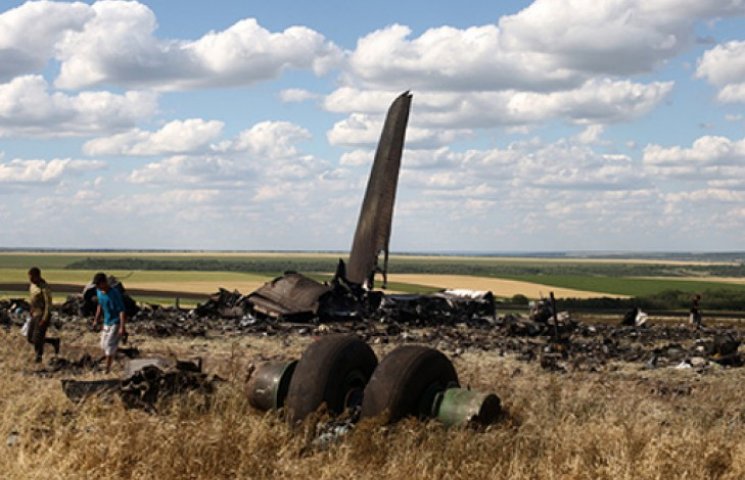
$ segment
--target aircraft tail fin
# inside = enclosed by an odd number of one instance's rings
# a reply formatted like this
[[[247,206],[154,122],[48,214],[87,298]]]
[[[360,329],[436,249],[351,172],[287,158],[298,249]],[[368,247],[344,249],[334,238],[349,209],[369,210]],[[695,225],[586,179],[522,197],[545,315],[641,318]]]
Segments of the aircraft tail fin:
[[[347,281],[360,285],[370,282],[378,272],[383,274],[384,285],[387,279],[387,266],[394,205],[400,168],[401,160],[412,97],[408,90],[395,99],[388,111],[376,152],[360,214],[346,271]],[[377,265],[381,251],[384,255],[383,267]]]

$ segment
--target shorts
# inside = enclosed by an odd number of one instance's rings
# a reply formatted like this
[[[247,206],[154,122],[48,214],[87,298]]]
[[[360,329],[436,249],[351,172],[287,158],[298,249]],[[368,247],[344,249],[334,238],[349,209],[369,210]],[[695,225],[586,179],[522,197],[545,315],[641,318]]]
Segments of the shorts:
[[[106,356],[112,356],[116,353],[121,338],[120,333],[120,323],[108,326],[104,326],[101,335],[101,348]]]

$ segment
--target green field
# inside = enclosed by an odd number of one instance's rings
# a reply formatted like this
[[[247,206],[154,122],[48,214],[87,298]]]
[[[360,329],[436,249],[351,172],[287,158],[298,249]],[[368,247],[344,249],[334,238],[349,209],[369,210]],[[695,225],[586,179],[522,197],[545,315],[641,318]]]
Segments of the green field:
[[[74,264],[91,258],[91,254],[83,254],[51,253],[47,254],[25,253],[13,254],[0,252],[0,283],[27,283],[27,273],[29,266],[37,266],[42,269],[44,277],[51,283],[62,284],[83,285],[88,283],[96,272],[101,270],[120,279],[130,288],[180,292],[201,293],[206,295],[215,291],[219,288],[236,289],[244,293],[252,291],[281,273],[283,269],[272,270],[264,268],[261,272],[175,269],[171,270],[156,270],[131,268],[123,269],[97,268],[83,269],[69,268]],[[249,255],[195,254],[195,256],[179,254],[130,254],[125,256],[121,253],[114,255],[105,255],[95,258],[115,262],[119,265],[145,259],[149,261],[165,262],[174,266],[180,261],[204,261],[229,258],[238,258],[244,261],[263,261],[280,262],[281,256],[263,254]],[[391,282],[388,286],[389,291],[412,293],[430,293],[440,289],[432,287],[407,283]],[[171,304],[175,298],[146,296],[135,296],[136,299],[153,303]],[[290,255],[290,265],[297,257],[302,262],[316,261],[325,256],[304,255]],[[329,281],[332,275],[325,273],[309,273],[310,276],[320,281]],[[0,291],[0,298],[17,296],[25,292]],[[66,296],[62,294],[55,294],[55,301],[62,301]],[[336,257],[328,264],[335,265]],[[189,301],[182,300],[180,304],[189,304]]]
[[[669,290],[674,290],[692,293],[698,293],[709,290],[723,289],[741,292],[745,292],[745,284],[727,283],[711,281],[678,280],[674,278],[658,279],[645,279],[629,277],[623,277],[540,275],[511,276],[512,279],[566,288],[637,297],[657,294]]]
[[[170,285],[176,286],[181,283],[188,282],[210,282],[215,283],[216,287],[222,282],[247,282],[258,281],[265,282],[272,277],[262,274],[231,272],[175,271],[112,270],[105,270],[108,274],[113,275],[122,280],[139,283],[141,282],[158,284],[162,284],[163,289],[173,290],[173,288],[164,288]],[[74,270],[40,267],[43,271],[43,275],[48,281],[56,283],[87,284],[97,270]],[[28,279],[27,268],[0,268],[0,282],[24,282]]]
[[[714,262],[670,260],[599,258],[537,258],[393,255],[390,260],[390,273],[419,274],[416,283],[390,283],[389,291],[419,293],[429,293],[439,289],[426,283],[427,275],[464,275],[475,278],[474,288],[478,288],[478,278],[497,278],[596,293],[600,296],[615,296],[648,297],[671,291],[686,293],[713,291],[731,292],[737,296],[745,292],[745,283],[724,282],[724,278],[745,278],[745,267],[740,261]],[[286,270],[301,271],[319,280],[328,280],[341,254],[320,253],[120,252],[64,252],[58,253],[0,252],[0,283],[21,283],[26,281],[26,270],[33,265],[41,267],[48,281],[53,283],[83,285],[99,270],[121,278],[128,287],[137,289],[208,294],[222,287],[248,293]],[[703,277],[700,281],[689,277]],[[169,299],[160,299],[168,304]]]

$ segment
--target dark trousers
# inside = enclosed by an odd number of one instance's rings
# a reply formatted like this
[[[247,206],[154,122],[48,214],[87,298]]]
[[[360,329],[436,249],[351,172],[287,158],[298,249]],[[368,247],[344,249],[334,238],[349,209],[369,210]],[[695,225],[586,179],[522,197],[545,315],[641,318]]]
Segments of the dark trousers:
[[[46,337],[47,329],[49,324],[48,320],[43,326],[40,326],[40,322],[41,318],[37,316],[33,316],[28,331],[27,338],[28,342],[32,344],[36,353],[36,358],[42,358],[44,346],[46,344],[54,345],[59,340]]]

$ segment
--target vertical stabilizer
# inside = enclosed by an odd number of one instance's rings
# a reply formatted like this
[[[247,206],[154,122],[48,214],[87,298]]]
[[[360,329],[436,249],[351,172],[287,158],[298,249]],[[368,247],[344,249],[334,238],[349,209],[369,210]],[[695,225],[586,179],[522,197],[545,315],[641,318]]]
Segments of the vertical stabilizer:
[[[393,213],[401,160],[412,96],[408,91],[400,95],[392,104],[388,112],[377,148],[354,238],[346,273],[347,280],[352,283],[361,285],[371,280],[377,272],[383,273],[384,283],[387,276],[387,265]],[[377,265],[381,251],[384,255],[384,262],[382,266]]]

